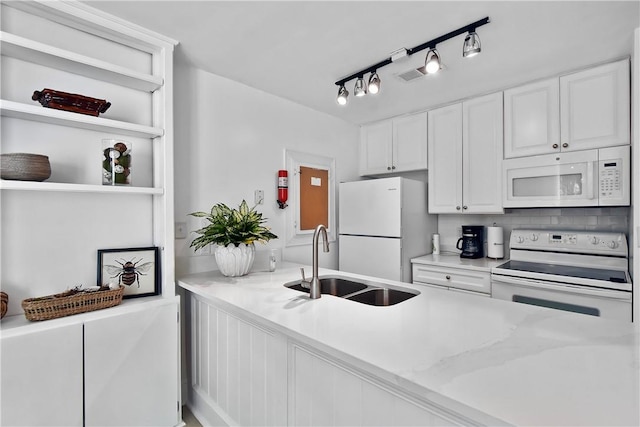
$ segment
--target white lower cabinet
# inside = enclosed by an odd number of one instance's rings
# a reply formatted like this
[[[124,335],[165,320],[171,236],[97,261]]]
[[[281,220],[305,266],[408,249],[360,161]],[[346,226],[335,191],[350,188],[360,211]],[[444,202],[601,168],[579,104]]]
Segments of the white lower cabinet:
[[[83,426],[82,324],[74,324],[52,329],[40,330],[24,334],[2,338],[0,348],[1,361],[0,426]]]
[[[452,290],[469,292],[475,295],[490,296],[491,288],[490,272],[486,271],[448,267],[412,264],[412,279],[414,284],[425,285],[434,285]]]
[[[190,338],[190,373],[189,404],[194,413],[204,425],[291,426],[337,426],[348,425],[371,426],[379,425],[394,426],[410,425],[433,426],[466,425],[470,419],[450,413],[446,409],[410,396],[367,373],[312,348],[287,335],[269,330],[244,314],[220,308],[207,299],[192,294],[189,298]]]
[[[180,401],[178,379],[178,335],[177,304],[171,304],[125,314],[116,317],[95,320],[84,323],[85,411],[86,426],[170,426],[177,425]]]
[[[97,312],[84,315],[76,322],[65,319],[52,320],[21,327],[25,332],[3,327],[1,343],[1,426],[175,426],[180,424],[179,366],[178,359],[178,299],[168,302],[130,310],[123,314],[102,316]]]

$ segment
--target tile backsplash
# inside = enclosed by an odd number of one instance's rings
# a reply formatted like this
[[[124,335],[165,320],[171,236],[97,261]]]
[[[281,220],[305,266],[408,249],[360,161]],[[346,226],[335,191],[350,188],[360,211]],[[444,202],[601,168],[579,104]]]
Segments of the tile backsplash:
[[[452,251],[458,253],[454,246],[461,235],[461,225],[480,225],[489,226],[496,225],[504,228],[505,251],[505,259],[509,254],[508,242],[510,234],[513,229],[529,228],[536,229],[579,230],[591,230],[621,232],[629,233],[630,207],[599,207],[595,208],[552,208],[530,209],[505,209],[505,213],[500,215],[438,215],[438,229],[440,237],[442,251]]]

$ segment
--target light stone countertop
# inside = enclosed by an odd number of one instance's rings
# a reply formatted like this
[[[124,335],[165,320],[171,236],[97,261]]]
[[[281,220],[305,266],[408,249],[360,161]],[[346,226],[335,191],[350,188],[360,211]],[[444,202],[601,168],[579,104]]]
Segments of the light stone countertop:
[[[439,266],[459,268],[470,270],[477,270],[490,272],[492,268],[500,265],[508,261],[508,259],[493,259],[484,257],[472,259],[470,258],[460,258],[459,253],[443,252],[440,254],[431,254],[418,257],[411,259],[412,264],[434,265]]]
[[[326,295],[317,300],[310,300],[307,295],[284,287],[284,283],[300,278],[299,267],[281,265],[276,272],[254,272],[239,278],[225,278],[218,272],[199,273],[178,279],[180,287],[210,300],[218,306],[239,312],[265,326],[314,347],[385,380],[484,424],[495,425],[501,421],[516,425],[557,426],[617,425],[636,426],[640,424],[640,329],[631,324],[560,311],[378,279],[388,285],[419,289],[420,295],[393,306],[375,307]],[[356,278],[367,277],[320,268],[320,275],[337,275]],[[306,265],[307,277],[312,269]]]

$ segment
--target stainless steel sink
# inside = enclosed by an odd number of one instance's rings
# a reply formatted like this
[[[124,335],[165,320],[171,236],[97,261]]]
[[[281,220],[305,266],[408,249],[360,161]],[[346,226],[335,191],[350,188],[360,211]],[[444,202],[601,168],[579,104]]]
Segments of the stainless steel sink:
[[[369,305],[380,306],[390,306],[402,302],[415,296],[419,295],[419,291],[411,289],[394,287],[389,287],[381,283],[368,281],[355,281],[343,277],[329,276],[319,277],[320,281],[321,294],[331,295],[344,298],[353,301]],[[284,284],[284,286],[297,291],[309,293],[309,289],[302,286],[300,280]]]
[[[352,281],[347,279],[336,277],[320,277],[321,294],[327,294],[335,296],[342,297],[367,288],[367,285],[362,283]],[[296,281],[285,284],[286,287],[296,290],[308,293],[311,291],[307,288],[302,287],[301,281]]]
[[[380,289],[372,289],[349,296],[346,299],[370,305],[379,306],[388,306],[396,304],[416,296],[417,294],[412,293],[395,289],[382,288]]]

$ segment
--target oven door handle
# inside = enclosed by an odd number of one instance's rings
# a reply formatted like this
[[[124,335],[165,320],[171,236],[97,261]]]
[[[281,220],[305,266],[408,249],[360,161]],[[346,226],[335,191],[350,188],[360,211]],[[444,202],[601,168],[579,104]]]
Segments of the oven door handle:
[[[631,292],[610,290],[595,288],[590,288],[582,286],[562,283],[554,283],[532,279],[527,279],[512,277],[508,277],[492,275],[491,278],[492,284],[497,283],[507,285],[512,285],[525,287],[535,289],[544,289],[565,292],[570,292],[582,295],[594,296],[613,299],[626,300],[631,300]]]

